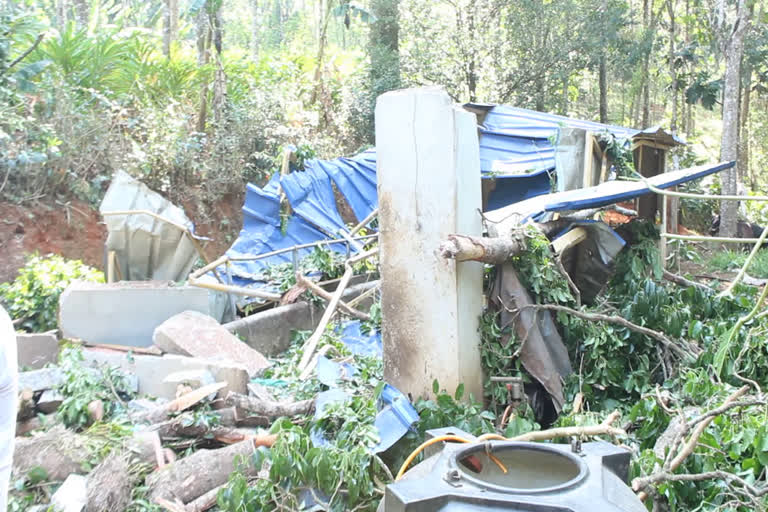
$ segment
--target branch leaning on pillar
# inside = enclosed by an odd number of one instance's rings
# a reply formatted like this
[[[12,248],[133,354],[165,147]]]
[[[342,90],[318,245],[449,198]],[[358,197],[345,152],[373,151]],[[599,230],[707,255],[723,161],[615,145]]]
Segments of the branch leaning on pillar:
[[[454,259],[458,262],[465,261],[478,261],[491,264],[500,264],[506,262],[512,256],[524,250],[526,246],[524,237],[502,238],[487,238],[453,234],[448,236],[448,240],[442,242],[438,250],[441,257],[448,259]]]

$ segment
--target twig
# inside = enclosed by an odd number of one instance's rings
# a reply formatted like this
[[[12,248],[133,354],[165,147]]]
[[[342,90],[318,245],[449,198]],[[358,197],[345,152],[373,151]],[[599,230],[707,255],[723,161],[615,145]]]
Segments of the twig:
[[[317,327],[311,336],[307,339],[302,348],[303,354],[298,367],[299,371],[304,371],[310,362],[320,340],[337,307],[342,295],[348,284],[354,271],[353,265],[378,253],[378,248],[375,248],[348,259],[345,263],[345,271]]]
[[[620,416],[619,411],[614,411],[601,423],[597,425],[574,427],[563,427],[540,431],[534,431],[507,439],[510,441],[538,441],[549,440],[562,437],[607,435],[614,436],[626,436],[626,432],[622,429],[611,426]]]
[[[668,473],[672,472],[680,466],[684,461],[695,449],[699,439],[705,430],[715,417],[735,407],[744,406],[739,402],[734,402],[747,392],[750,387],[744,386],[727,398],[720,407],[709,411],[701,415],[690,422],[686,423],[676,439],[674,450],[670,450],[670,455],[676,452],[678,443],[691,428],[695,426],[690,438],[670,461],[664,464],[663,472]],[[648,477],[635,478],[632,483],[633,490],[640,491],[637,495],[641,501],[645,501],[649,494],[645,489],[649,484],[644,481],[655,475],[651,475]]]
[[[558,269],[563,276],[566,280],[574,295],[577,307],[581,307],[581,295],[579,290],[570,276],[567,272],[562,262],[561,254],[553,258]]]
[[[309,279],[301,273],[297,271],[296,276],[296,280],[298,284],[306,288],[329,303],[333,299],[333,295]],[[371,321],[371,316],[353,308],[343,301],[339,299],[338,307],[350,315],[363,321]]]
[[[768,225],[763,230],[758,240],[753,247],[744,264],[735,278],[724,291],[718,295],[721,296],[730,295],[735,287],[745,276],[748,268],[768,236]]]
[[[750,484],[740,477],[731,473],[719,470],[695,474],[674,474],[667,472],[662,472],[656,473],[647,477],[638,478],[633,481],[633,487],[637,481],[639,485],[648,486],[667,481],[683,481],[687,482],[708,480],[713,479],[720,479],[729,482],[737,482],[748,492],[751,497],[760,497],[768,494],[768,487],[763,487],[757,488]]]
[[[519,310],[530,308],[535,309],[544,309],[559,312],[564,312],[588,321],[599,321],[613,324],[620,325],[634,331],[656,339],[679,355],[682,359],[691,359],[700,353],[700,349],[686,342],[685,347],[680,347],[679,344],[664,334],[654,330],[633,323],[619,316],[609,316],[604,314],[583,312],[565,306],[549,304],[530,304],[519,307]],[[514,313],[515,311],[511,310],[505,306],[507,310]]]
[[[681,286],[688,287],[692,287],[700,289],[706,292],[713,292],[713,290],[705,285],[700,283],[695,282],[684,277],[670,272],[664,269],[663,274],[664,279]]]
[[[0,78],[9,72],[8,71],[20,62],[36,49],[45,36],[45,33],[40,33],[37,37],[31,46],[24,52],[7,66],[6,69],[0,72]]]

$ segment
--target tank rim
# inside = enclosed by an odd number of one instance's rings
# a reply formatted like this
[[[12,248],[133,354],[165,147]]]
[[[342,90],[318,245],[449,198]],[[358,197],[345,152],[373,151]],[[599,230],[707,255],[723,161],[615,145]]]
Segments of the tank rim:
[[[589,474],[588,466],[583,460],[572,453],[549,446],[545,444],[525,442],[499,441],[487,441],[485,442],[467,444],[451,453],[448,463],[449,468],[458,470],[462,479],[479,487],[501,493],[526,495],[554,493],[572,488],[582,483]],[[479,452],[484,453],[486,443],[490,443],[495,451],[503,449],[538,451],[565,458],[578,467],[578,474],[564,483],[553,486],[532,489],[518,488],[494,484],[474,477],[458,461],[468,455]]]

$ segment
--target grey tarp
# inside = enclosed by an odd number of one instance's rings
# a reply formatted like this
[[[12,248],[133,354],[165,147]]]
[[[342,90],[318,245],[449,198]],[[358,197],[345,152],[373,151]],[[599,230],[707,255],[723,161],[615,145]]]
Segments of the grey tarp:
[[[122,279],[127,280],[136,280],[185,281],[198,256],[195,247],[187,234],[179,227],[184,227],[191,233],[192,223],[180,208],[126,173],[119,170],[114,176],[111,184],[100,206],[100,211],[104,217],[108,232],[106,247],[108,251],[115,251]],[[147,210],[171,222],[166,222],[148,214],[108,215],[109,212],[124,211]]]
[[[525,368],[548,392],[558,413],[562,410],[564,402],[562,379],[572,373],[568,352],[562,341],[549,311],[537,311],[532,308],[519,309],[533,303],[530,296],[521,282],[512,264],[506,263],[497,268],[497,275],[492,292],[491,300],[496,303],[500,312],[500,323],[503,330],[512,325],[517,339],[521,344],[519,357]],[[508,343],[510,336],[505,336],[504,343]]]

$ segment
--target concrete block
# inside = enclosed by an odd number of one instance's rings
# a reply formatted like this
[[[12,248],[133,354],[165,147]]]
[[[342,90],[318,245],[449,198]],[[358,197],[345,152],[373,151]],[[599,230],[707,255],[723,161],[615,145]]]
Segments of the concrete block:
[[[80,512],[84,509],[87,502],[87,494],[86,477],[81,475],[74,474],[70,474],[64,482],[53,495],[51,501],[53,507],[56,512]]]
[[[141,355],[129,355],[122,352],[92,349],[84,349],[83,354],[85,363],[92,367],[96,367],[104,365],[116,367],[125,373],[134,375],[137,380],[139,394],[153,396],[166,399],[172,399],[176,397],[177,383],[164,382],[165,377],[174,373],[193,370],[206,370],[210,372],[216,382],[227,382],[228,385],[219,392],[218,397],[224,397],[230,391],[247,394],[248,390],[249,376],[247,370],[242,366],[235,363],[228,363],[168,354],[163,356]]]
[[[229,331],[237,335],[251,347],[268,357],[275,357],[288,349],[291,343],[292,332],[300,330],[314,330],[322,316],[323,308],[311,305],[305,302],[298,303],[282,306],[260,312],[224,325]],[[342,295],[343,300],[349,301],[373,287],[378,285],[380,281],[369,281],[349,287]],[[365,299],[356,307],[364,312],[372,305],[372,299]]]
[[[77,282],[71,285],[62,293],[59,302],[59,326],[63,337],[80,339],[93,343],[103,343],[142,347],[151,346],[154,329],[169,318],[184,311],[195,311],[206,314],[212,314],[208,290],[199,287],[177,286],[169,282],[135,282],[125,281],[110,284]]]
[[[255,376],[270,365],[269,361],[260,353],[241,341],[211,317],[194,311],[186,311],[168,319],[155,329],[153,337],[154,344],[166,352],[218,361],[242,364],[248,371],[251,376]]]
[[[417,397],[432,395],[432,382],[436,379],[450,392],[463,382],[467,391],[479,399],[482,395],[482,374],[480,360],[479,318],[482,313],[482,265],[476,262],[457,262],[441,258],[435,250],[450,233],[482,236],[480,169],[476,119],[474,115],[455,106],[445,91],[435,88],[425,88],[390,92],[378,97],[375,115],[377,158],[377,180],[379,207],[382,305],[382,328],[385,379],[405,393]]]
[[[50,414],[56,411],[62,403],[64,398],[62,394],[55,390],[51,389],[44,391],[38,400],[36,406],[40,411],[46,414]]]
[[[64,379],[64,375],[60,368],[50,368],[28,371],[19,373],[18,386],[18,390],[27,390],[35,392],[53,389],[62,383]]]
[[[38,369],[42,368],[47,364],[55,364],[57,361],[59,349],[57,337],[53,334],[49,333],[35,334],[20,334],[16,333],[17,349],[17,356],[18,366],[33,369]]]

